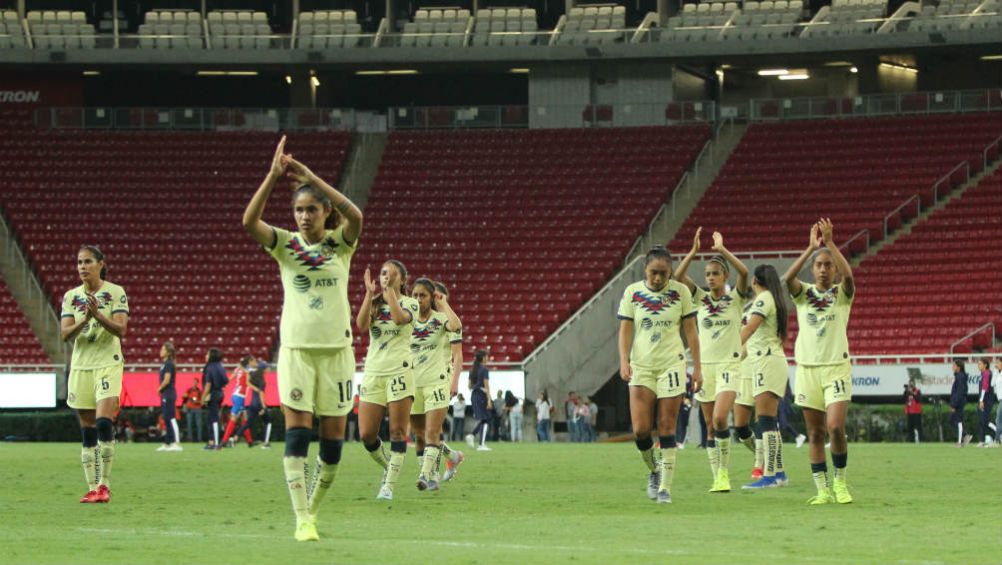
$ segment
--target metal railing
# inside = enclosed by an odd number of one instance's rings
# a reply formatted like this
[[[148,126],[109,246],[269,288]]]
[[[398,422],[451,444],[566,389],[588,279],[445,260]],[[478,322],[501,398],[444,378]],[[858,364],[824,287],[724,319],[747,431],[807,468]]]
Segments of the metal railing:
[[[753,99],[749,101],[748,116],[750,121],[829,118],[889,116],[908,114],[928,114],[997,111],[1002,111],[1002,88],[976,90],[927,92],[916,92],[889,94],[873,94],[847,98],[810,97],[778,99]]]
[[[988,144],[982,152],[983,158],[983,166],[982,170],[987,170],[992,162],[999,157],[1000,149],[1000,145],[1002,145],[1002,136],[999,136],[992,142]],[[991,158],[992,153],[994,153],[994,158]],[[992,151],[994,147],[994,152]]]
[[[870,247],[870,234],[868,229],[862,229],[847,240],[842,244],[837,247],[841,250],[844,249],[847,253],[851,252],[851,243],[860,238],[864,238],[864,250]]]
[[[278,109],[250,108],[125,108],[103,107],[53,107],[34,110],[35,126],[42,129],[105,129],[227,131],[225,130],[304,131],[331,130],[351,130],[356,128],[356,114],[354,109],[322,108],[300,108]]]
[[[921,199],[919,195],[915,194],[908,198],[883,218],[883,239],[887,239],[888,236],[891,230],[890,225],[890,221],[894,218],[899,217],[898,213],[913,201],[915,201],[916,210],[915,214],[916,218],[921,212]],[[904,221],[902,218],[902,224]]]
[[[950,351],[952,356],[955,350],[955,349],[965,341],[975,336],[985,332],[986,329],[990,329],[991,340],[990,344],[994,344],[996,337],[994,324],[990,322],[984,324],[951,344]]]
[[[496,106],[434,106],[392,107],[388,109],[388,123],[390,129],[452,129],[475,128],[524,128],[536,123],[546,123],[548,127],[615,127],[661,125],[693,123],[713,123],[716,119],[716,104],[711,101],[691,102],[662,102],[619,104],[566,104],[527,106],[518,105]]]

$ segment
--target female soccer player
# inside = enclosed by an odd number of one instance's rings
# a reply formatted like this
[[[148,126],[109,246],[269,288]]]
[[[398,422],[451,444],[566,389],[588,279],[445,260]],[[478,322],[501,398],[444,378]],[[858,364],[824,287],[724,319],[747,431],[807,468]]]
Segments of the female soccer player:
[[[783,276],[797,310],[799,332],[795,343],[796,375],[796,403],[802,406],[810,444],[810,458],[813,477],[819,493],[809,500],[809,504],[849,503],[853,500],[848,490],[846,479],[847,449],[845,422],[852,393],[851,363],[847,337],[847,326],[855,293],[854,281],[851,267],[833,240],[833,225],[830,219],[821,219],[811,227],[809,246]],[[826,430],[831,440],[831,451],[834,468],[834,481],[829,488],[825,449]],[[799,280],[797,275],[809,258],[815,283],[810,285]],[[836,285],[836,277],[841,277],[841,282]]]
[[[458,393],[458,378],[462,371],[464,361],[463,340],[463,333],[461,328],[448,334],[450,349],[442,352],[447,357],[448,366],[447,379],[451,383],[450,398],[456,397]],[[465,458],[463,452],[451,449],[443,437],[440,447],[439,459],[434,468],[432,479],[441,483],[448,482],[454,477]],[[450,295],[448,287],[440,281],[435,281],[434,285],[436,290],[448,299]],[[440,463],[444,456],[446,463],[446,471],[439,482]],[[461,438],[463,429],[459,429],[457,437]],[[461,412],[461,418],[465,418]]]
[[[773,265],[760,265],[755,269],[752,285],[754,295],[747,323],[740,331],[741,343],[745,345],[748,363],[748,372],[752,378],[753,393],[758,424],[763,436],[764,458],[763,478],[743,487],[747,489],[759,489],[777,486],[776,476],[779,471],[780,452],[782,439],[778,429],[778,401],[785,393],[788,375],[783,345],[786,335],[788,312],[783,296],[783,286]]]
[[[697,311],[688,288],[672,278],[672,257],[664,247],[654,247],[645,256],[645,280],[626,287],[617,315],[620,320],[618,342],[621,378],[630,384],[630,410],[636,445],[650,473],[647,490],[648,497],[660,504],[671,503],[671,488],[676,462],[676,440],[675,431],[678,414],[687,383],[685,347],[679,335],[679,326],[683,329],[693,358],[692,391],[699,392],[702,386],[700,347],[696,325]],[[651,436],[653,413],[656,402],[661,461],[657,464]]]
[[[164,444],[156,451],[183,451],[179,441],[179,429],[176,418],[176,403],[177,399],[176,382],[176,370],[174,361],[176,353],[173,343],[168,341],[162,345],[160,356],[163,362],[159,375],[160,383],[158,389],[161,400],[161,409],[166,429]]]
[[[466,436],[467,444],[473,447],[478,440],[477,451],[492,451],[486,444],[486,439],[493,417],[493,404],[490,394],[489,372],[485,365],[488,355],[487,350],[476,350],[474,358],[474,362],[469,373],[469,387],[471,391],[471,402],[473,406],[475,418],[478,422],[472,433]]]
[[[275,152],[269,172],[248,205],[243,218],[243,227],[279,264],[284,294],[280,331],[281,343],[278,362],[278,386],[286,427],[284,463],[285,475],[297,522],[295,537],[297,541],[317,541],[316,518],[320,504],[335,479],[342,452],[347,413],[351,410],[355,359],[352,347],[351,317],[347,291],[351,257],[355,252],[363,221],[362,213],[351,201],[284,150],[286,139],[283,135]],[[271,226],[262,221],[265,205],[275,185],[284,176],[298,184],[291,199],[297,231],[291,232]],[[307,486],[306,466],[314,414],[319,418],[320,449],[309,490]]]
[[[68,385],[67,404],[77,411],[82,433],[81,461],[89,491],[81,498],[80,503],[106,503],[110,501],[110,477],[115,448],[112,419],[118,410],[124,364],[120,339],[126,335],[129,315],[128,299],[124,289],[120,286],[105,280],[107,271],[104,254],[95,246],[82,246],[77,253],[77,270],[82,284],[65,292],[61,312],[61,340],[74,343]]]
[[[741,352],[740,331],[743,306],[748,290],[748,268],[724,247],[723,238],[719,232],[713,232],[713,250],[720,254],[711,258],[704,269],[707,291],[697,286],[687,274],[688,267],[700,248],[701,226],[696,233],[691,251],[675,270],[675,279],[683,282],[690,291],[698,310],[698,327],[704,374],[703,388],[696,396],[700,403],[704,418],[711,426],[711,434],[706,446],[714,482],[709,492],[730,492],[729,472],[730,438],[728,415],[735,408],[735,426],[743,443],[751,440],[752,432],[748,425],[750,411],[745,407],[735,407],[734,402],[740,386],[740,362]],[[737,273],[737,285],[729,291],[726,287],[731,265]]]
[[[419,303],[419,310],[411,337],[411,346],[415,383],[415,396],[411,411],[411,429],[415,437],[418,456],[423,458],[417,485],[419,490],[438,490],[438,483],[434,476],[434,470],[439,458],[442,426],[450,400],[449,391],[457,389],[458,374],[452,376],[450,383],[447,364],[451,361],[448,335],[461,330],[461,321],[449,305],[446,296],[437,291],[433,282],[426,278],[420,278],[415,281],[411,296]]]
[[[366,294],[355,319],[359,331],[369,331],[369,343],[360,395],[359,418],[360,437],[370,455],[385,471],[377,500],[392,500],[394,490],[406,453],[406,438],[408,423],[415,392],[415,384],[410,349],[410,341],[419,307],[417,300],[404,294],[408,275],[405,266],[398,261],[388,260],[382,266],[379,276],[380,290],[377,294],[377,283],[371,277],[369,269],[365,271]],[[387,458],[378,435],[379,427],[387,410],[389,414],[389,429],[391,444],[391,456]]]
[[[219,422],[219,418],[224,395],[224,389],[229,381],[222,363],[222,352],[216,348],[210,348],[206,354],[206,364],[203,369],[202,383],[203,387],[203,404],[208,405],[208,420],[212,433],[212,437],[204,448],[208,450],[221,449]]]
[[[221,446],[229,446],[229,441],[245,416],[246,399],[250,392],[249,385],[249,373],[251,365],[256,360],[250,355],[245,355],[240,361],[238,366],[232,374],[232,380],[236,383],[231,396],[231,414],[222,439]],[[252,445],[252,438],[247,434],[246,439],[248,445]]]

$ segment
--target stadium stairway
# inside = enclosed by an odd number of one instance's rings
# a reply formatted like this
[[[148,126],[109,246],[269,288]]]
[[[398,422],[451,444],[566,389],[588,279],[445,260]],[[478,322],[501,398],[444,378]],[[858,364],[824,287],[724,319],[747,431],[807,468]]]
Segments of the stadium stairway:
[[[0,364],[50,363],[61,366],[65,363],[67,350],[59,338],[59,326],[58,315],[48,300],[13,232],[9,227],[0,209],[0,249],[4,250],[0,256],[0,273],[3,277],[3,285],[19,311],[3,312],[3,330],[0,334]],[[8,336],[6,331],[25,326],[24,319],[35,336],[16,335]],[[8,337],[20,338],[17,342],[7,341]],[[0,305],[1,311],[7,305]],[[26,332],[15,332],[20,335]]]
[[[700,155],[686,172],[686,179],[672,194],[659,214],[654,217],[647,232],[642,236],[627,257],[623,268],[525,359],[526,398],[535,398],[541,390],[547,390],[551,399],[564,398],[571,390],[590,394],[599,389],[618,370],[617,325],[609,323],[609,312],[615,312],[625,286],[643,277],[642,257],[650,247],[670,241],[707,190],[747,130],[747,125],[730,123],[717,130]],[[693,270],[703,266],[694,264]],[[558,413],[558,421],[564,416]]]
[[[360,208],[364,210],[370,192],[379,168],[389,135],[384,132],[358,132],[352,134],[351,142],[343,170],[339,189]]]

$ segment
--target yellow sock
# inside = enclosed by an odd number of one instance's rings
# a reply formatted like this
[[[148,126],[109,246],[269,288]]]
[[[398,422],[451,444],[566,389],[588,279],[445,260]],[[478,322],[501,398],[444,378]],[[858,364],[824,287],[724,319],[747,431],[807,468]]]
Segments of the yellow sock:
[[[309,507],[307,495],[306,466],[306,457],[284,457],[283,462],[286,479],[294,512],[298,522],[309,519]]]
[[[438,446],[427,445],[429,446],[426,446],[420,474],[428,478],[432,478],[433,473],[440,454],[441,452]]]
[[[110,477],[115,448],[114,441],[106,442],[99,441],[98,446],[98,450],[100,461],[100,466],[98,476],[98,483],[110,488]]]
[[[676,463],[676,448],[661,448],[661,473],[659,491],[666,491],[670,492]]]
[[[313,478],[314,484],[312,491],[309,493],[308,512],[312,515],[316,515],[318,511],[320,504],[330,488],[336,476],[338,469],[338,464],[330,464],[324,463],[318,456],[316,464],[316,470]]]
[[[81,461],[85,475],[89,491],[95,491],[98,485],[96,477],[97,469],[97,464],[96,449],[93,447],[83,447],[81,453]]]

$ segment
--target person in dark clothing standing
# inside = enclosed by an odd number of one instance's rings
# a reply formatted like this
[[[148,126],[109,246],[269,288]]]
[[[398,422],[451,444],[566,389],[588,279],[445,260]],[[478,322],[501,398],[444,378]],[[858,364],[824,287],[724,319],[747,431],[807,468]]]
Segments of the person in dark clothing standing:
[[[907,420],[908,436],[912,437],[915,443],[920,443],[921,436],[922,418],[921,391],[915,386],[914,381],[909,381],[904,390],[905,410]]]
[[[160,353],[163,363],[159,373],[159,383],[158,391],[160,395],[162,415],[166,430],[164,437],[164,444],[156,451],[183,451],[180,444],[179,429],[176,417],[177,392],[176,387],[176,370],[174,360],[176,352],[172,342],[168,341],[162,345]]]
[[[953,362],[953,370],[954,380],[951,391],[950,406],[951,411],[950,424],[957,427],[957,447],[961,447],[969,443],[971,436],[969,435],[965,436],[963,428],[963,415],[966,402],[968,383],[963,360],[958,359]]]
[[[272,423],[265,399],[265,393],[266,383],[264,375],[267,363],[259,360],[254,369],[249,372],[249,379],[250,397],[249,407],[245,412],[246,421],[234,435],[239,438],[245,431],[252,431],[252,427],[256,420],[260,417],[265,427],[262,448],[266,449],[270,448],[270,438]],[[252,447],[258,445],[257,441],[249,441],[248,445]]]
[[[203,390],[203,404],[208,404],[208,421],[213,435],[205,449],[217,449],[221,447],[219,443],[220,438],[219,419],[220,411],[224,395],[224,388],[229,382],[225,369],[222,364],[222,352],[216,348],[210,348],[206,355],[206,364],[203,370],[202,382]]]
[[[980,429],[980,436],[981,440],[978,445],[980,447],[990,447],[994,441],[995,431],[991,429],[991,413],[996,400],[991,384],[992,374],[990,368],[990,364],[988,358],[983,358],[978,361],[978,368],[981,378],[979,386],[978,418]]]
[[[466,441],[472,448],[475,444],[475,440],[479,440],[479,445],[476,447],[477,451],[492,451],[485,443],[493,416],[493,407],[490,395],[489,380],[489,372],[484,365],[487,359],[487,352],[479,349],[475,354],[474,362],[469,373],[469,387],[471,391],[471,400],[474,410],[475,417],[478,422],[472,433],[466,436]]]

